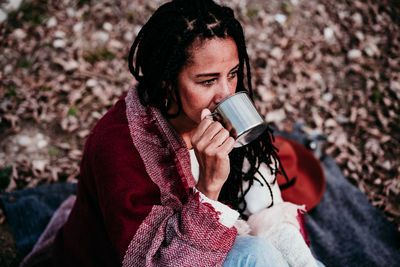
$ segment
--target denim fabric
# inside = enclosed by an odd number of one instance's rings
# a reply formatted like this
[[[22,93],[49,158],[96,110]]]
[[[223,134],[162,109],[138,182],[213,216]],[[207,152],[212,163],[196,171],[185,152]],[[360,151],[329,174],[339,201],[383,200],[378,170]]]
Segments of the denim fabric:
[[[271,244],[267,241],[263,239],[257,237],[249,236],[238,236],[236,239],[234,244],[226,258],[223,267],[288,267],[287,263],[284,259],[281,253]]]
[[[6,214],[18,251],[19,258],[23,259],[31,250],[48,223],[55,211],[64,200],[70,195],[76,193],[76,184],[68,183],[70,184],[59,184],[47,185],[16,191],[0,197],[3,204]]]
[[[223,267],[275,267],[288,266],[288,263],[284,259],[282,255],[274,246],[264,239],[252,236],[238,236],[235,241],[233,246],[226,258]],[[318,267],[325,267],[324,264],[317,260],[316,260]]]

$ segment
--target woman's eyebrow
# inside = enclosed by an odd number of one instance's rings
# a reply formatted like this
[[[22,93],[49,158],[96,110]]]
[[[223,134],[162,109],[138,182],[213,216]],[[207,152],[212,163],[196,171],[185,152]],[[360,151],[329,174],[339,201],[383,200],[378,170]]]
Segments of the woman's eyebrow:
[[[236,69],[239,68],[239,64],[236,65],[236,66],[232,68],[230,72],[231,72]]]
[[[204,77],[218,77],[219,75],[219,73],[206,73],[202,74],[198,74],[194,76],[197,78]],[[239,64],[238,64],[229,71],[231,72],[239,67]]]
[[[199,74],[195,75],[196,78],[205,77],[210,77],[208,76],[217,77],[219,76],[219,73],[206,73],[204,74]]]

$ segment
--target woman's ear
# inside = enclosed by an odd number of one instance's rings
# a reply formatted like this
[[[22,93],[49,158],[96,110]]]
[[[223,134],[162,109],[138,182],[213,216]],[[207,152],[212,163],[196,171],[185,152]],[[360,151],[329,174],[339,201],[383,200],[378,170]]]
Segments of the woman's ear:
[[[170,102],[171,101],[175,103],[177,102],[177,99],[175,91],[171,84],[169,84],[166,89],[167,90],[166,95]],[[162,83],[165,84],[165,82]]]
[[[162,81],[161,84],[161,88],[164,90],[166,90],[166,94],[167,98],[169,95],[170,90],[171,92],[172,87],[169,83],[168,86],[166,81]]]
[[[177,99],[175,91],[173,88],[173,86],[169,84],[169,85],[164,81],[163,80],[162,85],[163,90],[166,90],[164,104],[167,111],[167,113],[173,111],[171,112],[176,112],[177,103]]]

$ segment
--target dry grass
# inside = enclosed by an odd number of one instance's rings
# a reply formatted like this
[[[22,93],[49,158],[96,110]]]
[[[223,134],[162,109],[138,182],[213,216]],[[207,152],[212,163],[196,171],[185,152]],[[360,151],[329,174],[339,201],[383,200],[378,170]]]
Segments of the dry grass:
[[[379,208],[400,230],[400,119],[400,59],[400,7],[396,1],[360,1],[294,0],[288,1],[236,0],[222,2],[233,7],[244,26],[253,72],[253,83],[257,93],[257,105],[268,121],[275,124],[280,130],[290,130],[293,122],[304,121],[308,132],[321,133],[328,137],[327,152],[334,157],[348,179],[368,196],[372,204]],[[129,47],[141,26],[162,1],[72,1],[25,1],[19,10],[9,14],[8,20],[0,24],[0,191],[5,192],[44,184],[76,180],[80,177],[78,167],[84,141],[92,126],[134,82],[128,70],[126,59]]]

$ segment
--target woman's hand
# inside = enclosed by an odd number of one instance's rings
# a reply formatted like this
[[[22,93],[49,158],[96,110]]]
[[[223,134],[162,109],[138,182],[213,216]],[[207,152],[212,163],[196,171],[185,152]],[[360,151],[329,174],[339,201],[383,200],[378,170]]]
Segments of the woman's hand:
[[[230,136],[228,131],[219,123],[207,117],[211,112],[207,109],[203,109],[201,116],[202,120],[196,130],[191,140],[200,168],[200,173],[197,185],[197,189],[209,198],[213,200],[217,200],[222,187],[228,177],[230,170],[229,154],[233,148],[235,140]]]

